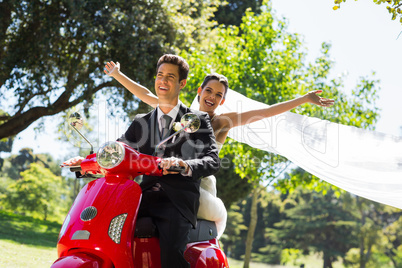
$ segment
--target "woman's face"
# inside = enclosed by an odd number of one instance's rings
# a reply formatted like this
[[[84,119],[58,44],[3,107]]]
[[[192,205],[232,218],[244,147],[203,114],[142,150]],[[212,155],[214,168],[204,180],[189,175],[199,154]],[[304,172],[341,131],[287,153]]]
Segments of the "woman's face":
[[[201,86],[198,90],[198,94],[200,97],[199,101],[200,105],[200,111],[209,112],[213,112],[218,106],[223,104],[225,99],[224,100],[225,87],[223,84],[216,80],[210,80],[204,87],[202,90]]]

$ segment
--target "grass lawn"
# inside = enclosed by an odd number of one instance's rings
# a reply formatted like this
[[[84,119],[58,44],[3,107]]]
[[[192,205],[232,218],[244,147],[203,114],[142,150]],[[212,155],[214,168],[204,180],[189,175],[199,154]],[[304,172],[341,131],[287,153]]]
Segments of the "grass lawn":
[[[51,247],[45,247],[22,244],[10,240],[6,240],[0,239],[0,267],[17,268],[37,268],[50,267],[57,258],[57,252],[55,246]]]
[[[11,268],[22,267],[37,268],[50,267],[53,262],[57,259],[56,245],[59,231],[61,227],[61,224],[52,222],[47,222],[32,218],[17,215],[0,211],[0,267],[7,267]]]
[[[56,245],[59,231],[61,227],[60,223],[42,221],[34,218],[16,215],[11,213],[0,211],[0,267],[15,268],[37,268],[50,267],[53,262],[57,259]],[[321,268],[323,263],[321,258],[315,255],[305,257],[297,262],[299,266],[289,265],[284,266],[280,265],[270,265],[259,263],[251,263],[250,268],[300,268],[300,263],[304,263],[306,268]],[[243,268],[243,261],[229,259],[229,264],[230,268]],[[334,263],[334,268],[339,268],[343,267],[341,263]]]
[[[304,264],[306,268],[322,268],[323,266],[323,261],[322,257],[317,254],[313,254],[308,256],[304,256],[300,259],[296,261],[297,265],[288,264],[286,265],[272,265],[261,263],[253,263],[253,261],[250,265],[251,268],[299,268],[300,264]],[[232,259],[228,259],[230,268],[243,268],[243,261],[236,260]],[[344,267],[342,263],[343,262],[334,262],[333,265],[334,268],[340,268]]]
[[[249,264],[251,268],[295,268],[298,266],[292,266],[274,265],[270,265],[262,263],[253,263],[253,262]],[[228,260],[230,268],[243,268],[243,261],[231,259],[229,258]]]

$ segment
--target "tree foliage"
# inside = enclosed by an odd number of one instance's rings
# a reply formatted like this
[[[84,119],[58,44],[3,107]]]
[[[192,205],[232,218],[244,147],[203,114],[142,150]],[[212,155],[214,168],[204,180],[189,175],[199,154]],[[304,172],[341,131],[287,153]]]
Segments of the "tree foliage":
[[[342,204],[342,200],[334,196],[333,191],[329,191],[325,196],[318,192],[304,191],[294,191],[295,197],[290,198],[296,202],[287,206],[285,212],[287,218],[276,224],[277,230],[277,239],[283,243],[284,248],[297,248],[309,253],[310,249],[323,254],[324,268],[331,268],[333,263],[339,257],[343,258],[350,249],[357,246],[357,236],[353,235],[356,224],[356,220],[351,212]]]
[[[244,221],[244,217],[241,208],[237,204],[233,204],[228,210],[227,225],[224,233],[221,239],[223,243],[223,248],[225,253],[229,256],[233,258],[240,258],[241,254],[243,254],[244,250],[244,240],[241,235],[244,232],[248,230],[247,226]],[[237,203],[241,203],[244,201],[240,201]],[[239,246],[242,249],[238,250]]]
[[[0,139],[16,135],[38,119],[42,117],[56,114],[83,102],[91,103],[96,92],[111,87],[110,100],[128,110],[136,109],[136,103],[131,93],[120,87],[103,73],[104,63],[109,60],[119,61],[127,68],[126,73],[136,81],[142,81],[147,87],[152,88],[156,61],[162,54],[191,46],[205,36],[204,31],[214,24],[209,19],[221,1],[213,0],[200,2],[196,1],[161,0],[149,1],[136,0],[124,1],[113,0],[91,1],[58,0],[54,1],[25,0],[25,1],[5,0],[0,2],[0,41],[2,49],[0,53],[0,88],[1,106],[7,113],[0,116]]]
[[[345,267],[361,268],[390,267],[400,267],[402,263],[400,251],[402,247],[400,234],[401,210],[384,205],[341,191],[336,192],[330,187],[322,187],[327,190],[325,196],[321,191],[309,190],[298,187],[291,193],[283,193],[273,190],[262,193],[258,205],[258,222],[256,227],[252,253],[253,261],[274,264],[283,264],[300,266],[306,258],[302,255],[309,256],[325,251],[333,256],[327,259],[337,260],[335,268],[341,261]],[[232,258],[243,259],[244,255],[247,229],[240,227],[249,225],[252,202],[250,196],[245,200],[243,200],[232,206],[229,212],[228,221],[232,220],[232,212],[237,216],[233,220],[239,223],[239,228],[228,223],[227,231],[232,235],[226,238],[226,232],[221,240],[224,241],[225,252],[230,253]],[[306,262],[304,266],[308,267],[310,263]],[[328,237],[328,242],[323,238]]]
[[[0,175],[3,174],[11,179],[16,180],[20,178],[20,173],[30,168],[31,163],[36,163],[43,166],[43,167],[48,169],[57,176],[61,175],[60,167],[54,160],[52,156],[48,154],[34,154],[32,148],[22,148],[17,155],[12,155],[5,159],[5,164],[3,169],[0,169]]]
[[[54,175],[51,171],[36,163],[32,163],[28,169],[21,173],[21,179],[14,182],[9,185],[7,195],[4,201],[7,205],[7,207],[15,211],[32,215],[39,215],[42,219],[47,220],[50,215],[53,219],[58,218],[66,212],[66,207],[61,204],[66,203],[67,193],[66,185],[63,182],[61,177]]]
[[[253,13],[249,8],[245,13],[239,26],[222,26],[215,29],[208,40],[204,40],[202,50],[193,49],[181,53],[189,62],[192,70],[186,87],[190,89],[181,93],[189,104],[195,94],[195,90],[201,83],[205,75],[212,72],[217,72],[227,76],[230,88],[248,97],[264,103],[271,104],[291,99],[313,90],[323,90],[326,97],[336,98],[336,105],[330,108],[323,108],[306,104],[294,110],[295,112],[330,120],[334,122],[368,128],[375,122],[378,115],[375,104],[379,82],[371,77],[363,77],[350,96],[342,92],[343,82],[343,76],[331,79],[330,72],[334,62],[330,58],[330,44],[323,43],[320,56],[312,63],[306,62],[306,53],[298,34],[288,32],[286,23],[274,17],[271,11],[271,7],[268,1],[263,1],[260,14]],[[255,149],[247,145],[238,143],[228,139],[222,150],[223,153],[230,153],[237,156],[234,160],[236,171],[240,176],[254,183],[256,190],[261,182],[266,185],[280,174],[282,169],[286,167],[287,161],[284,157]],[[286,176],[285,180],[280,180],[275,186],[279,189],[287,190],[294,189],[301,180],[296,178],[295,184],[289,183]],[[316,178],[311,178],[310,182],[317,188],[323,184]],[[252,242],[247,241],[249,250]],[[245,267],[248,261],[246,254]]]
[[[373,0],[374,3],[378,5],[386,6],[386,8],[391,16],[391,20],[394,20],[399,19],[399,21],[402,25],[402,11],[401,6],[402,8],[402,1],[400,0]],[[340,7],[342,2],[346,2],[346,0],[334,0],[335,6],[332,8],[337,11]]]
[[[226,208],[230,208],[232,204],[244,199],[249,194],[252,189],[252,184],[242,178],[236,171],[236,166],[233,161],[235,157],[231,153],[221,157],[221,169],[215,175],[217,179],[217,195],[221,198],[224,203]]]
[[[343,193],[342,198],[349,211],[353,213],[356,218],[356,229],[354,233],[357,237],[358,247],[351,249],[345,258],[345,264],[349,267],[393,267],[400,267],[402,263],[401,255],[398,250],[401,246],[402,241],[399,234],[400,229],[399,224],[401,220],[401,210],[375,202],[357,196],[353,196]]]
[[[259,13],[262,4],[262,0],[232,0],[223,5],[219,6],[218,10],[214,14],[214,20],[216,20],[219,25],[234,25],[238,26],[242,23],[242,19],[247,9],[251,9],[254,13]]]

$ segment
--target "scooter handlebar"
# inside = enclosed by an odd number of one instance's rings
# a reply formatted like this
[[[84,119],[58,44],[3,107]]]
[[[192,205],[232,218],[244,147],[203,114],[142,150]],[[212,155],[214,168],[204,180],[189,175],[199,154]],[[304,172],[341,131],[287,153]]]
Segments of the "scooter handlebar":
[[[167,169],[168,171],[179,172],[181,173],[182,172],[185,170],[185,167],[181,166],[172,166],[168,169]]]
[[[78,172],[82,171],[82,169],[79,165],[78,167],[71,167],[70,170],[72,172]]]
[[[63,168],[69,168],[71,172],[75,172],[82,171],[82,169],[80,165],[76,166],[71,166],[63,164],[60,164],[60,167]]]

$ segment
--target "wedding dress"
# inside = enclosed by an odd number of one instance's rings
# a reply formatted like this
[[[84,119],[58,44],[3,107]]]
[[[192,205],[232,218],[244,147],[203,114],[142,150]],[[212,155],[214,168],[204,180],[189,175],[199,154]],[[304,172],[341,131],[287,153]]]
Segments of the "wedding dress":
[[[200,204],[197,216],[198,219],[203,219],[215,222],[217,229],[218,234],[218,238],[222,235],[224,231],[226,226],[227,216],[227,212],[224,204],[221,199],[217,197],[216,182],[215,176],[211,175],[201,179],[200,190]],[[223,145],[217,142],[218,149],[220,150]]]

